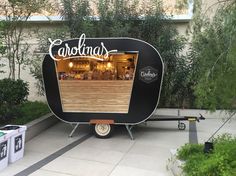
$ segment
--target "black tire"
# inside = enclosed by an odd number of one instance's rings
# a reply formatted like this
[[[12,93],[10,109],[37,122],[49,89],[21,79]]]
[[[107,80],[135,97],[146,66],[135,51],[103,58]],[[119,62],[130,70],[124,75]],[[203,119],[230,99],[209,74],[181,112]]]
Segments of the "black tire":
[[[178,125],[178,129],[181,130],[185,130],[186,128],[186,127],[185,123],[180,122]]]
[[[112,133],[114,128],[113,125],[107,124],[97,124],[93,125],[93,131],[94,135],[98,138],[103,138],[103,139],[111,137]]]

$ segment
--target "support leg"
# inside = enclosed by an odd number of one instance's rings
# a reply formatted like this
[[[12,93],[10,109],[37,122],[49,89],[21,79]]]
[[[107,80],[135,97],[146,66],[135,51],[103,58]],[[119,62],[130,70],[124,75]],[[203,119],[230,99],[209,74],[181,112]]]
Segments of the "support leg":
[[[76,129],[78,128],[79,124],[78,122],[74,127],[70,134],[69,133],[69,137],[72,137]]]
[[[131,129],[134,127],[130,125],[125,125],[131,139],[132,140],[134,140],[134,137],[133,137]]]

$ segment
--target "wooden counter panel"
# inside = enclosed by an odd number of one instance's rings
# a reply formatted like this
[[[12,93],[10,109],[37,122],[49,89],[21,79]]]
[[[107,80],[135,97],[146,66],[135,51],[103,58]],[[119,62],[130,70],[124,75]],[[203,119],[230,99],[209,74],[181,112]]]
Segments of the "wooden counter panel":
[[[128,113],[130,99],[132,87],[132,82],[134,81],[128,80],[60,80],[59,82],[60,90],[60,94],[62,103],[63,111],[66,112],[111,112],[124,113]]]
[[[113,90],[112,93],[122,93],[127,91],[127,88],[128,90],[130,86],[125,86],[119,87],[114,89],[114,87],[107,87],[103,86],[103,87],[100,86],[99,88],[93,87],[77,87],[77,86],[71,87],[65,87],[67,86],[63,87],[61,85],[61,89],[60,90],[67,93],[68,94],[72,93],[70,92],[75,92],[75,87],[76,87],[76,92],[80,92],[79,93],[83,92],[84,94],[89,93],[90,95],[93,91],[94,93],[99,92],[108,93],[106,89]]]
[[[80,106],[79,110],[78,111],[78,107],[73,105],[67,104],[63,107],[66,109],[67,109],[71,110],[68,112],[92,112],[90,111],[95,112],[113,112],[122,113],[126,113],[127,109],[127,105],[124,106],[118,105],[117,104],[115,109],[113,104],[109,106],[107,105],[103,106],[99,106],[93,105],[93,109],[91,110],[92,109],[88,106]],[[105,111],[104,110],[104,109],[109,109]],[[84,111],[79,111],[81,109]]]
[[[61,85],[61,86],[65,86],[70,87],[77,86],[79,82],[80,84],[79,88],[80,87],[89,87],[87,86],[94,87],[103,86],[110,87],[114,87],[118,86],[118,87],[127,85],[127,86],[132,84],[132,80],[61,80],[59,81]]]

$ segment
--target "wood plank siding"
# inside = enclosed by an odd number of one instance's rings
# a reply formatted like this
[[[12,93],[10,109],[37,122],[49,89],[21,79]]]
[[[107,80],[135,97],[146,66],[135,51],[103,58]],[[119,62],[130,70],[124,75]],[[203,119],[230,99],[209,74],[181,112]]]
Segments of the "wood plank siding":
[[[59,84],[61,100],[64,113],[65,112],[105,112],[128,113],[130,99],[132,90],[133,80],[59,80]]]

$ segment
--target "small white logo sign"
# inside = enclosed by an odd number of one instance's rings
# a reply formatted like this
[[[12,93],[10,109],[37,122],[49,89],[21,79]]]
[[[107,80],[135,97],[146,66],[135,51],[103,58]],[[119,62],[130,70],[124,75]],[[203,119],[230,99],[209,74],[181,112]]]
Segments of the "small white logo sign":
[[[150,66],[146,66],[148,67],[145,67],[141,69],[140,68],[139,75],[140,80],[144,81],[142,82],[150,83],[157,80],[158,76],[158,71],[152,67]]]

